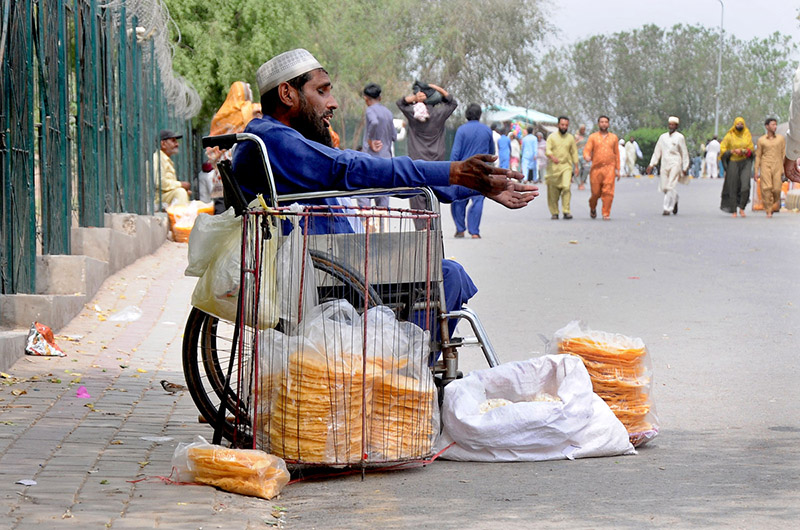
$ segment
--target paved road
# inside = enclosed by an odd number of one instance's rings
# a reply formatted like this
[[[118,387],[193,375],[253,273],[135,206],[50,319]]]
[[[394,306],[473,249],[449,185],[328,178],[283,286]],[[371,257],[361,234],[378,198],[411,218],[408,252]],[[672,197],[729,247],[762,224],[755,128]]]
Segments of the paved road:
[[[800,261],[800,215],[783,213],[770,220],[757,213],[734,220],[717,210],[721,182],[700,180],[681,188],[680,215],[661,217],[661,198],[652,179],[627,179],[619,183],[611,222],[588,219],[587,191],[574,191],[572,221],[551,221],[543,197],[521,212],[509,212],[487,202],[481,240],[452,240],[453,225],[445,212],[446,253],[464,263],[481,290],[470,305],[480,314],[503,361],[525,359],[545,352],[544,340],[572,319],[581,318],[594,328],[643,337],[652,355],[656,385],[654,397],[663,432],[636,456],[524,464],[479,464],[438,461],[426,468],[325,480],[299,482],[271,502],[240,497],[204,487],[167,485],[156,479],[131,484],[138,478],[167,475],[174,445],[209,430],[195,421],[197,413],[188,395],[169,396],[158,387],[159,379],[180,380],[180,342],[193,280],[181,276],[186,246],[172,243],[108,279],[94,301],[105,315],[133,304],[143,309],[144,317],[127,325],[102,320],[91,306],[60,333],[81,336],[75,343],[60,338],[70,356],[64,359],[24,358],[14,365],[11,376],[40,379],[0,386],[0,498],[3,528],[65,527],[96,528],[268,528],[274,504],[285,508],[285,528],[589,528],[694,527],[757,528],[792,527],[800,517],[800,409],[800,369],[797,361],[800,327],[797,266]],[[466,352],[462,367],[483,367],[478,349]],[[93,397],[87,401],[74,397],[78,385],[85,385]],[[142,440],[142,436],[170,436],[174,440],[160,444]],[[22,477],[37,480],[36,486],[14,485]]]

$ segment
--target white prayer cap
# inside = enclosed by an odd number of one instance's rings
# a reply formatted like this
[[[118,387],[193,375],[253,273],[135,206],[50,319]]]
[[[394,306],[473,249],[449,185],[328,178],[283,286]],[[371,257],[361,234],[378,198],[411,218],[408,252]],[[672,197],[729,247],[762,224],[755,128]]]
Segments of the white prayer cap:
[[[313,70],[322,68],[321,64],[305,49],[299,48],[285,52],[274,57],[261,65],[257,71],[256,76],[260,94],[262,95],[282,83]]]
[[[672,123],[679,124],[679,118],[675,116],[670,116],[668,119],[668,123]]]

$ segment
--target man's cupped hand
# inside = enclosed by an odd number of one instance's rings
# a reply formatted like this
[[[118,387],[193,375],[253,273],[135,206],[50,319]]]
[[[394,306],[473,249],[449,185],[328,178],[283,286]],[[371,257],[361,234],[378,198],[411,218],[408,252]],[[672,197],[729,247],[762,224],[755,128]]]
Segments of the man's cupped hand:
[[[524,177],[521,173],[497,167],[490,165],[498,158],[495,156],[483,154],[473,156],[464,161],[452,162],[450,170],[450,184],[461,185],[477,191],[495,201],[511,209],[521,208],[525,206],[538,195],[538,187],[520,182]]]

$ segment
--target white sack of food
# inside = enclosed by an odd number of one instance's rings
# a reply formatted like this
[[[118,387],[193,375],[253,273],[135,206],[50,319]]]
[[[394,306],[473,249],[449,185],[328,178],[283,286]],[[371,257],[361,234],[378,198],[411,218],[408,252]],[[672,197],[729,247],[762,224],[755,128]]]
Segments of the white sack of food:
[[[446,386],[442,410],[443,430],[434,449],[435,453],[446,449],[440,457],[451,460],[492,462],[533,461],[608,456],[637,453],[629,441],[627,431],[605,402],[593,392],[591,380],[581,359],[570,355],[547,355],[529,360],[509,363],[493,368],[474,372]],[[488,409],[481,414],[481,406],[488,400],[507,399],[511,404]],[[547,395],[559,398],[541,400]]]

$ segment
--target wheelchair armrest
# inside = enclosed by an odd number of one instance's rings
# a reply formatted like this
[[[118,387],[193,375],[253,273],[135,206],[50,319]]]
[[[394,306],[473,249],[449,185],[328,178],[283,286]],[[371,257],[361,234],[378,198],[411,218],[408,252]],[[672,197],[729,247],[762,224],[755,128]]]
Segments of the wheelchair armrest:
[[[218,147],[221,149],[230,149],[233,145],[237,143],[237,134],[233,133],[234,134],[229,134],[213,136],[206,136],[202,138],[202,144],[204,148],[213,147]]]

